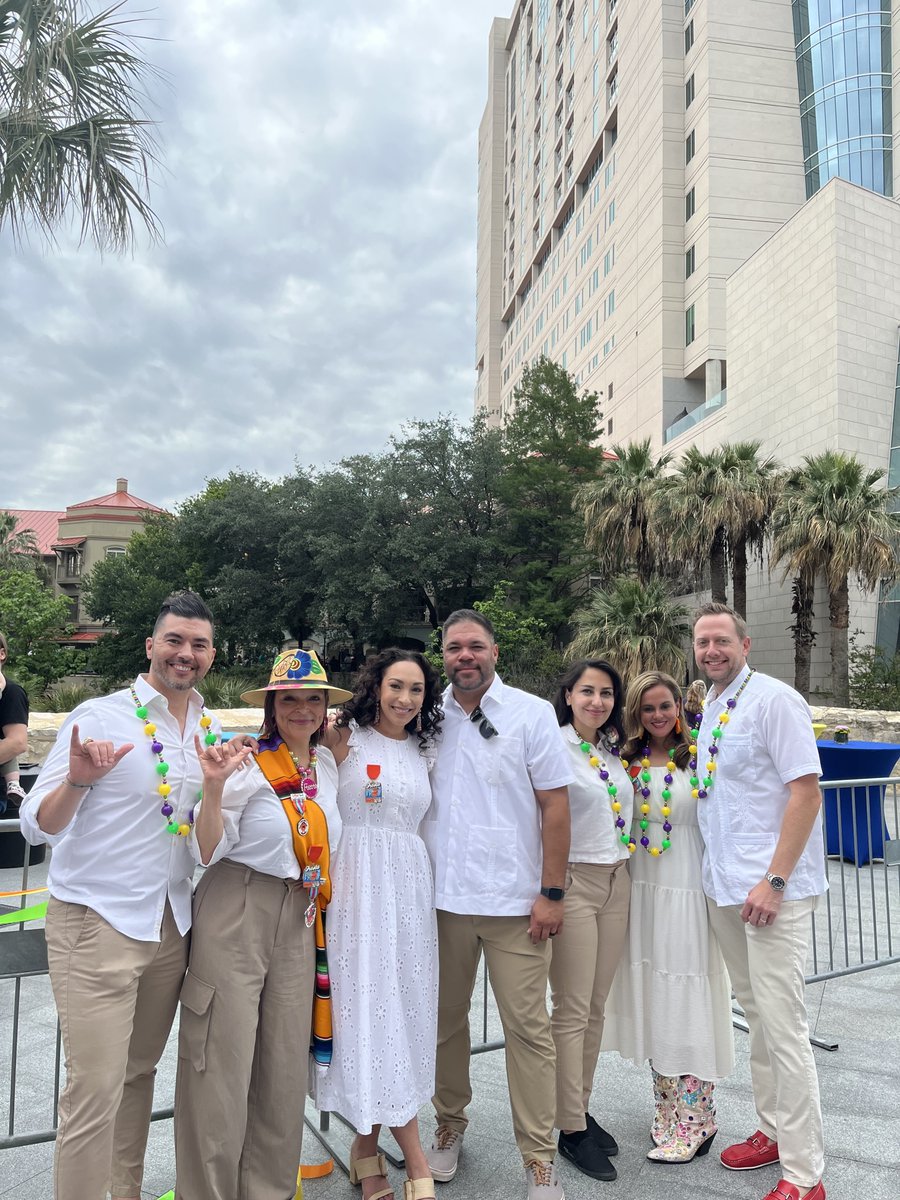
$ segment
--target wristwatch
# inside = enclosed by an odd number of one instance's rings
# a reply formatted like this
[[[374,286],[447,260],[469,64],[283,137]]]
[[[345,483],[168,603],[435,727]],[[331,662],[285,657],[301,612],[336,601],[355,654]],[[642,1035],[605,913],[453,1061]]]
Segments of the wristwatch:
[[[782,877],[769,872],[766,872],[765,878],[773,889],[778,892],[782,892],[785,888],[786,884],[786,880]]]
[[[563,901],[565,894],[565,889],[556,887],[541,887],[540,894],[551,901],[556,902]]]

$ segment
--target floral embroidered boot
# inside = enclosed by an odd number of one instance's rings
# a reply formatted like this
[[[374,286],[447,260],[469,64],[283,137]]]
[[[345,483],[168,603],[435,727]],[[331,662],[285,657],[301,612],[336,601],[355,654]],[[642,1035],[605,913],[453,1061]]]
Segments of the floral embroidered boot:
[[[652,1161],[673,1164],[685,1163],[708,1152],[717,1131],[715,1120],[715,1084],[692,1075],[684,1075],[679,1081],[676,1109],[676,1122],[669,1138],[662,1144],[648,1153],[647,1157]]]
[[[676,1104],[679,1081],[678,1077],[663,1076],[651,1067],[655,1108],[653,1121],[651,1127],[651,1138],[656,1146],[660,1146],[669,1139],[676,1121]]]

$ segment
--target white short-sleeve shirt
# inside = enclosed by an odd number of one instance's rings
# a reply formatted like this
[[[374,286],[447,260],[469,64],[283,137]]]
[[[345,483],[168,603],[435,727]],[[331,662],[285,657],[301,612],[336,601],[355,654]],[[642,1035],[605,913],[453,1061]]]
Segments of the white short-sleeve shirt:
[[[461,914],[509,916],[528,916],[540,889],[542,865],[541,816],[534,790],[549,790],[570,785],[573,779],[572,763],[552,706],[544,700],[504,684],[497,675],[479,705],[499,734],[486,740],[447,688],[444,694],[444,715],[436,763],[432,773],[433,804],[421,829],[434,868],[436,908]]]
[[[616,799],[623,805],[619,814],[613,812],[607,786],[581,749],[581,737],[570,723],[562,728],[575,777],[569,788],[571,823],[571,839],[569,862],[610,864],[630,857],[627,847],[623,844],[615,822],[617,815],[625,821],[624,832],[631,833],[634,794],[633,784],[618,755],[602,748],[597,752],[617,789]]]
[[[793,688],[769,676],[754,672],[723,729],[712,790],[707,799],[698,801],[698,820],[705,845],[702,870],[704,892],[719,906],[743,904],[749,892],[769,872],[789,797],[788,783],[803,776],[822,773],[808,704]],[[786,900],[797,900],[824,893],[827,887],[821,820],[817,820],[783,894]],[[746,666],[719,697],[713,689],[706,700],[698,744],[698,774],[703,778],[713,731],[730,698],[735,696],[751,670]]]

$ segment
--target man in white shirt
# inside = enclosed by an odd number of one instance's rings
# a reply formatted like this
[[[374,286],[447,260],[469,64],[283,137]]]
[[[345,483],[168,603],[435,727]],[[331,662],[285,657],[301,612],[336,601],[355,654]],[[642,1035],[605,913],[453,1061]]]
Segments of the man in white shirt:
[[[711,602],[696,613],[693,634],[695,659],[712,683],[696,743],[698,815],[704,841],[703,880],[711,921],[750,1029],[750,1067],[759,1128],[748,1140],[727,1148],[720,1157],[725,1167],[748,1171],[780,1160],[783,1178],[764,1200],[825,1200],[823,1132],[816,1067],[810,1043],[804,999],[804,971],[811,934],[811,915],[826,887],[818,779],[820,768],[809,707],[796,690],[747,666],[750,641],[744,621],[726,605]]]
[[[568,784],[573,780],[569,760],[551,704],[503,683],[495,671],[498,651],[491,622],[474,610],[457,610],[443,624],[443,661],[450,685],[444,692],[444,718],[436,766],[432,773],[433,805],[422,831],[433,862],[439,939],[440,979],[435,1104],[438,1130],[427,1156],[435,1179],[445,1183],[455,1176],[471,1093],[469,1073],[470,1043],[468,1013],[480,955],[484,953],[505,1034],[508,1078],[515,1137],[525,1164],[529,1200],[563,1200],[555,1168],[555,1055],[546,1000],[550,942],[563,926],[563,900],[569,844]]]
[[[216,739],[219,723],[207,715],[195,686],[207,674],[215,655],[211,614],[200,597],[185,591],[167,598],[145,647],[150,669],[122,691],[79,705],[66,720],[37,780],[21,809],[22,832],[29,842],[52,845],[46,930],[50,975],[62,1031],[68,1079],[60,1099],[54,1168],[54,1195],[58,1200],[122,1200],[139,1200],[151,1111],[154,1076],[170,1031],[187,962],[194,863],[187,842],[202,779],[195,744]]]

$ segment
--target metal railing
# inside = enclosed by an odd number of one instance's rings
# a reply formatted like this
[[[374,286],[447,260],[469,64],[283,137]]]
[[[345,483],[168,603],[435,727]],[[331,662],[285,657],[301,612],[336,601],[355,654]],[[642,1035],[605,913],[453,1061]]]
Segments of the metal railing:
[[[900,962],[900,778],[878,778],[823,782],[823,814],[829,890],[812,919],[813,931],[807,983],[812,984]],[[9,1056],[6,1134],[0,1137],[0,1150],[54,1140],[61,1071],[61,1043],[57,1024],[52,1072],[48,1071],[51,1048],[46,1044],[41,1063],[29,1071],[28,1077],[52,1075],[52,1110],[48,1127],[17,1132],[21,1030],[29,1009],[22,998],[30,977],[46,974],[46,950],[41,927],[28,929],[15,921],[0,929],[0,979],[12,983],[12,1005],[3,1004],[0,1022],[0,1054]],[[501,1049],[504,1044],[497,1011],[490,995],[487,972],[482,970],[482,984],[472,1001],[473,1054]],[[18,819],[0,820],[0,835],[19,832]],[[26,856],[19,892],[29,891],[29,867]],[[172,1117],[172,1106],[154,1109],[153,1121]],[[18,908],[27,909],[34,900],[22,895]],[[307,1126],[318,1135],[328,1129],[327,1119],[317,1131],[309,1120]],[[836,1043],[816,1038],[818,1044],[834,1050]]]

